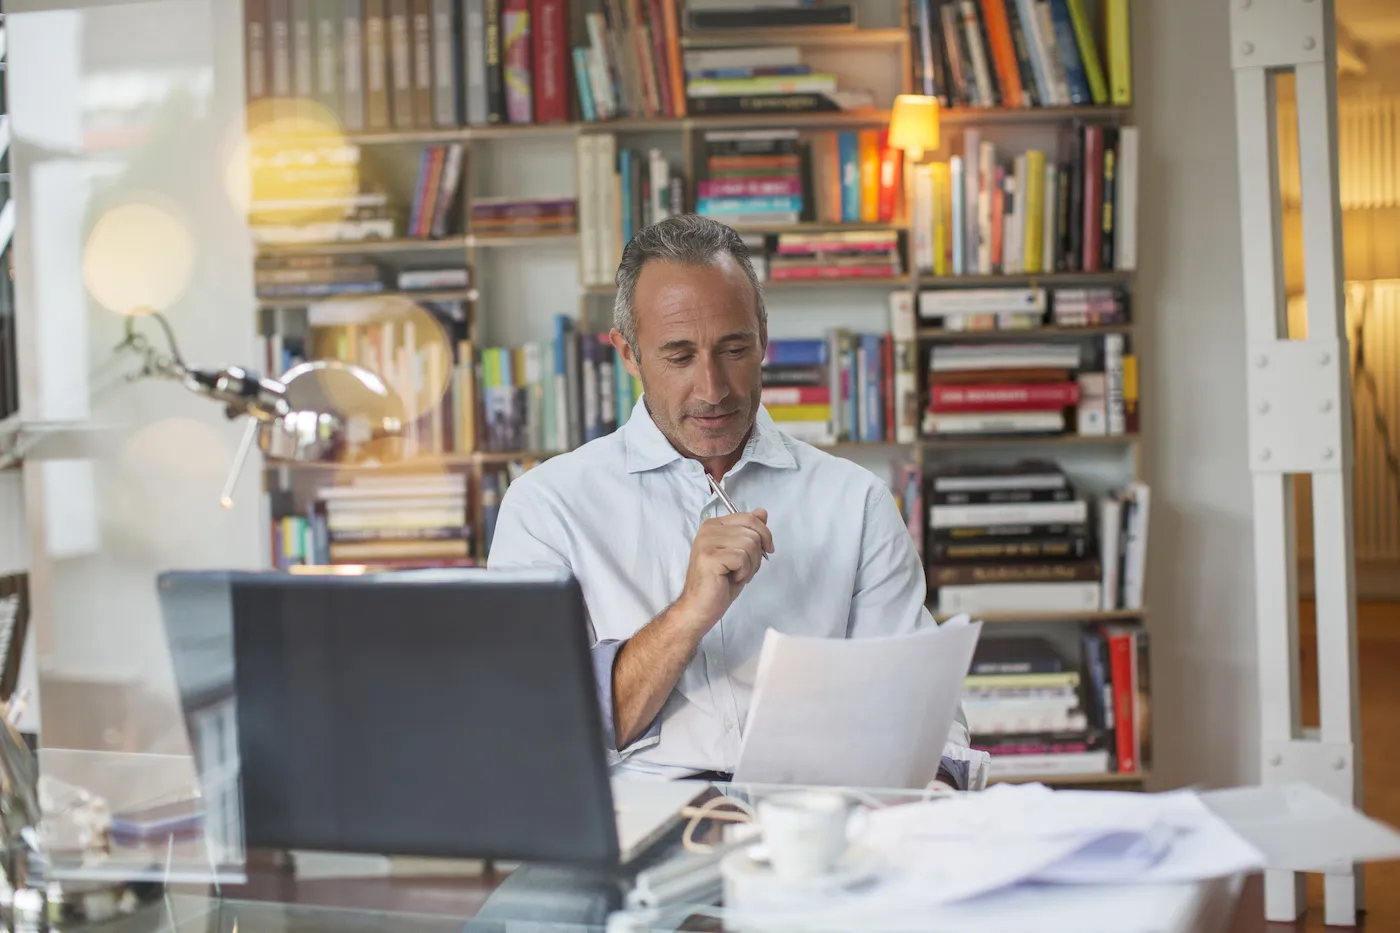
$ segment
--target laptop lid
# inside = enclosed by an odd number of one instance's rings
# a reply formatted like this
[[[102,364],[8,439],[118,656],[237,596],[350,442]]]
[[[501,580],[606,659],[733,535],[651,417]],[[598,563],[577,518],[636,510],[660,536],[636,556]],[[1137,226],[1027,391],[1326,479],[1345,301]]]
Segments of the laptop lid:
[[[581,592],[573,578],[545,573],[454,570],[344,576],[305,576],[274,573],[166,573],[157,583],[176,674],[203,780],[216,780],[234,760],[244,846],[448,857],[475,857],[617,865],[619,850]],[[209,720],[232,726],[231,748],[218,764],[205,751],[217,744],[200,731]],[[208,716],[211,702],[227,710],[223,717]]]

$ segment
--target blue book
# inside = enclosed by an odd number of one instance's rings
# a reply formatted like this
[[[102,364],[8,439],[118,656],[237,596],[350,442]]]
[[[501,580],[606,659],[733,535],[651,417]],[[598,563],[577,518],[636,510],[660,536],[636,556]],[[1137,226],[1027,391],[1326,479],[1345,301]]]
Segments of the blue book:
[[[593,123],[597,118],[589,75],[587,56],[588,48],[580,47],[572,50],[572,56],[575,73],[575,83],[577,87],[581,114],[584,121]]]
[[[853,131],[842,131],[838,136],[841,188],[841,218],[843,222],[860,222],[860,188],[859,145],[858,134]]]
[[[1092,96],[1073,25],[1065,0],[1049,0],[1055,36],[1055,41],[1063,60],[1072,105],[1088,105],[1093,103]]]
[[[726,198],[702,198],[698,200],[696,213],[701,215],[714,214],[743,214],[801,212],[803,208],[803,199],[799,196],[774,196],[770,197]]]
[[[827,341],[819,339],[771,339],[766,347],[763,365],[804,366],[824,365],[829,361]]]
[[[554,450],[568,450],[570,446],[570,422],[571,416],[568,371],[568,346],[573,337],[573,322],[571,317],[563,313],[555,315],[555,332],[553,354],[554,369],[551,383],[546,390],[554,392],[554,413],[556,436],[547,440],[547,446]]]
[[[1031,30],[1030,23],[1036,18],[1035,0],[1015,0],[1017,16],[1020,22],[1022,31],[1027,37],[1027,53],[1031,66],[1040,106],[1051,106],[1051,82],[1048,64],[1040,57],[1038,46],[1029,40]]]

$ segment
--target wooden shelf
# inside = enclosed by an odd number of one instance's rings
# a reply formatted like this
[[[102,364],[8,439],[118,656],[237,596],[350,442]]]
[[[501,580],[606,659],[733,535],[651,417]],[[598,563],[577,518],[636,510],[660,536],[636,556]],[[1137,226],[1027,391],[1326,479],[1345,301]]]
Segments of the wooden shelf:
[[[1096,285],[1119,284],[1132,280],[1133,272],[1120,270],[1107,270],[1096,272],[1050,272],[1017,274],[959,275],[935,276],[920,273],[919,288],[942,289],[952,289],[987,286],[1002,287]]]
[[[1023,775],[990,778],[989,783],[1029,783],[1033,782],[1062,785],[1094,785],[1139,784],[1146,782],[1150,777],[1150,772],[1135,772],[1131,773],[1122,773],[1066,775]]]
[[[760,128],[807,129],[838,128],[857,128],[887,126],[890,118],[890,111],[869,109],[862,110],[791,113],[769,113],[698,115],[685,118],[683,125],[689,129]]]
[[[538,124],[517,124],[479,125],[467,127],[464,131],[466,140],[495,140],[495,139],[570,136],[574,134],[578,124],[569,122]]]
[[[257,302],[259,308],[269,309],[295,307],[332,302],[366,301],[381,298],[404,298],[412,300],[435,301],[446,301],[455,300],[474,301],[478,296],[476,289],[449,289],[435,290],[425,289],[423,290],[389,290],[372,293],[353,293],[318,296],[286,296],[274,298],[260,298]]]
[[[920,328],[917,332],[918,339],[931,341],[935,340],[951,342],[961,341],[1035,339],[1050,337],[1088,337],[1112,334],[1132,334],[1134,326],[1130,324],[1102,325],[1079,327],[1045,326],[1034,328],[996,330],[950,331],[939,328]]]
[[[1138,435],[1133,434],[1106,436],[1054,435],[1023,435],[982,436],[974,438],[923,438],[921,442],[925,449],[972,449],[983,447],[1027,446],[1036,445],[1081,446],[1130,445],[1138,443]]]
[[[435,240],[403,238],[399,239],[374,239],[328,243],[254,244],[258,255],[267,256],[297,254],[379,254],[456,251],[463,251],[466,246],[466,236],[454,236]]]
[[[483,248],[490,247],[510,247],[523,246],[556,241],[561,242],[575,240],[578,236],[577,230],[570,232],[551,232],[531,234],[509,235],[467,235],[466,240],[466,246]]]
[[[889,46],[903,44],[909,40],[909,31],[898,28],[860,28],[849,26],[806,26],[802,27],[763,27],[743,29],[692,30],[684,33],[680,39],[681,48],[697,48],[750,45],[847,46]]]
[[[944,108],[939,111],[940,122],[947,124],[1026,124],[1080,120],[1108,121],[1123,120],[1131,115],[1131,107],[1106,105],[1099,106],[1039,107],[1017,108]]]
[[[907,225],[895,223],[861,222],[845,222],[841,221],[829,222],[811,221],[792,224],[772,225],[736,225],[732,227],[738,233],[756,233],[780,235],[786,233],[808,233],[860,231],[889,232],[902,232],[907,230]]]
[[[1147,608],[1139,610],[1115,610],[1105,611],[1038,613],[1008,613],[1004,612],[984,613],[966,613],[975,619],[990,623],[1021,622],[1101,622],[1141,620],[1147,616]],[[936,614],[935,618],[941,622],[960,614]]]

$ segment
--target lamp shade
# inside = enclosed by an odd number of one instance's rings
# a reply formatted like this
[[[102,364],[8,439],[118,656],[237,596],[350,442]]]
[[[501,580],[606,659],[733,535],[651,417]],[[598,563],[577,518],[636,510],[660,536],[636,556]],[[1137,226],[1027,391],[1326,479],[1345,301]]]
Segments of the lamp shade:
[[[925,152],[939,149],[939,105],[934,97],[919,95],[898,95],[894,101],[888,138],[889,146],[908,152],[910,159],[919,160]]]

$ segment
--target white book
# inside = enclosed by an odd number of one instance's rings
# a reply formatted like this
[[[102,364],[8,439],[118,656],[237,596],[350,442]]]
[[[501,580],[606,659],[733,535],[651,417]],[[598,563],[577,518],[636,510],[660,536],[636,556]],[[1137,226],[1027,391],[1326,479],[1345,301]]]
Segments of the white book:
[[[1026,38],[1037,93],[1042,106],[1054,106],[1060,103],[1055,94],[1055,90],[1050,80],[1049,55],[1041,32],[1039,19],[1035,12],[1034,0],[1015,0],[1018,18]]]
[[[914,367],[916,355],[916,330],[912,296],[908,291],[903,290],[890,293],[890,332],[892,341],[895,442],[901,444],[916,443],[918,427],[917,422],[918,390]]]
[[[584,18],[589,39],[588,59],[590,84],[594,99],[595,108],[599,120],[610,119],[617,115],[618,108],[612,78],[612,69],[607,50],[606,21],[602,13],[590,13]]]
[[[1070,776],[1109,773],[1108,750],[1064,753],[992,756],[989,773],[991,779],[1039,776]]]
[[[1105,612],[1119,609],[1122,514],[1122,502],[1115,496],[1105,496],[1099,500],[1099,543],[1102,572],[1102,595],[1100,608]]]
[[[1048,159],[1045,167],[1042,266],[1041,271],[1054,273],[1059,240],[1058,184],[1059,177],[1058,168],[1053,159]]]
[[[830,421],[774,421],[775,425],[778,429],[797,440],[816,446],[828,446],[836,442],[832,432]]]
[[[979,234],[978,208],[981,181],[980,130],[970,128],[964,131],[964,148],[963,164],[964,186],[962,212],[964,225],[963,248],[963,274],[975,274],[978,270]]]
[[[1104,337],[1104,347],[1106,390],[1107,433],[1113,437],[1126,433],[1126,413],[1124,399],[1124,334],[1111,334]]]
[[[659,149],[650,149],[649,160],[651,215],[653,224],[669,217],[666,199],[670,190],[670,167]]]
[[[1049,490],[1066,488],[1068,481],[1064,474],[1027,472],[1015,474],[959,475],[937,476],[934,480],[934,491],[943,493],[1012,490]]]
[[[966,249],[967,225],[965,217],[965,208],[967,184],[965,179],[964,160],[959,156],[952,156],[950,160],[950,209],[949,225],[951,236],[951,270],[953,275],[961,275],[966,273]]]
[[[597,284],[611,284],[616,269],[620,261],[620,217],[613,184],[617,163],[617,146],[616,137],[610,133],[596,137],[594,154],[596,185],[595,197],[597,204],[595,213],[600,217],[598,228],[599,234],[600,277]]]
[[[933,219],[935,209],[933,167],[931,163],[917,164],[912,168],[912,214],[911,221],[914,240],[914,256],[917,269],[923,272],[932,271],[934,264]]]
[[[966,613],[1024,613],[1028,614],[1090,612],[1097,610],[1101,600],[1100,584],[1092,582],[1051,582],[1038,583],[977,584],[962,586],[941,587],[938,591],[938,613],[943,614]]]
[[[1126,271],[1136,270],[1139,157],[1139,136],[1137,127],[1125,127],[1120,130],[1118,160],[1116,168],[1116,204],[1114,260],[1116,269]]]
[[[1150,487],[1141,482],[1134,482],[1128,487],[1129,512],[1125,528],[1126,541],[1123,546],[1123,608],[1140,611],[1144,606],[1145,567],[1150,505]]]
[[[977,202],[978,247],[977,252],[977,271],[984,275],[992,274],[992,219],[993,189],[996,177],[996,149],[993,143],[984,141],[981,145],[978,164],[979,186]]]
[[[932,528],[976,527],[1002,525],[1082,524],[1088,521],[1088,504],[1086,500],[1072,500],[1061,502],[995,503],[963,505],[935,505],[930,507],[930,524]]]
[[[919,296],[919,313],[921,317],[930,318],[963,314],[974,315],[1008,313],[1033,313],[1044,314],[1048,307],[1047,291],[1043,288],[1037,287],[1020,288],[966,288],[922,291]]]
[[[684,68],[687,74],[708,70],[722,70],[765,67],[794,66],[802,64],[800,47],[795,46],[781,47],[754,47],[687,51],[683,55]]]
[[[1039,733],[1059,733],[1081,731],[1087,724],[1087,716],[1082,712],[1062,707],[1007,706],[995,709],[968,706],[965,701],[963,707],[969,732],[974,735],[1021,735]]]
[[[1061,411],[1045,412],[980,413],[970,414],[934,414],[926,411],[924,418],[924,433],[929,434],[963,435],[984,434],[1023,434],[1056,433],[1064,431],[1065,421]]]

